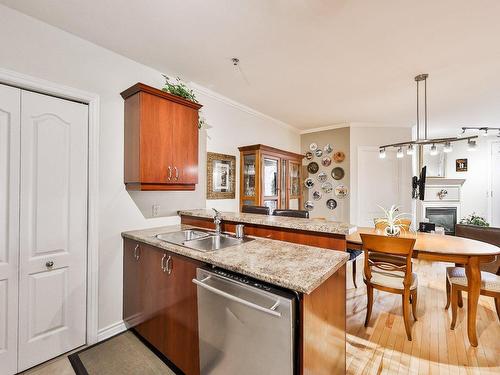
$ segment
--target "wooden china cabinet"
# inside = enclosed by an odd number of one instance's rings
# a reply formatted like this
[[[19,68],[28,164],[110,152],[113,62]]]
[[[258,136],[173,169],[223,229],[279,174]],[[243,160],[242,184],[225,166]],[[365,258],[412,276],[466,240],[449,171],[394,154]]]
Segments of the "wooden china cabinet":
[[[278,209],[302,209],[301,184],[301,172],[303,155],[290,152],[259,144],[249,146],[239,147],[240,155],[240,210],[242,205],[246,205],[269,206],[271,210]]]

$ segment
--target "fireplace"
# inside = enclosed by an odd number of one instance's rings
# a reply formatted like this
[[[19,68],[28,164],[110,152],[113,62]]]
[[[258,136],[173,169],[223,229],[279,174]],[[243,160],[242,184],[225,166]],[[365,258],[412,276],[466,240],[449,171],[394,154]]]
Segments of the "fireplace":
[[[444,228],[445,234],[454,235],[455,233],[455,225],[457,222],[457,207],[425,207],[425,217],[432,223]]]

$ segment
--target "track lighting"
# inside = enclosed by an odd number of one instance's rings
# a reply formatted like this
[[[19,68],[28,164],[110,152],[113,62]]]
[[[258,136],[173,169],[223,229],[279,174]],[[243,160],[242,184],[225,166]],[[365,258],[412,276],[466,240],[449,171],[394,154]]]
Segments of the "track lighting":
[[[468,142],[468,146],[467,150],[470,151],[475,151],[477,147],[476,141],[471,139],[469,139]]]
[[[380,152],[380,158],[385,158],[386,154],[385,152],[386,148],[396,148],[397,152],[396,157],[400,158],[404,157],[403,149],[407,147],[406,153],[409,155],[414,155],[416,150],[421,150],[420,146],[431,145],[430,151],[430,155],[437,155],[439,151],[436,145],[443,145],[443,152],[448,153],[452,151],[452,143],[469,141],[469,149],[476,149],[476,142],[470,142],[470,140],[478,137],[478,135],[466,135],[466,130],[475,130],[477,133],[483,131],[485,136],[488,135],[488,130],[500,130],[500,128],[484,127],[461,127],[461,134],[455,137],[437,138],[428,138],[428,122],[427,99],[427,82],[428,74],[419,74],[414,78],[416,83],[416,139],[379,146]],[[421,117],[422,113],[420,104],[421,96],[421,86],[423,86],[423,127],[421,127]]]
[[[407,155],[414,155],[415,151],[415,149],[413,145],[414,144],[409,144],[407,150]]]
[[[430,155],[433,156],[437,155],[438,153],[438,152],[437,148],[435,144],[432,144],[430,150]]]

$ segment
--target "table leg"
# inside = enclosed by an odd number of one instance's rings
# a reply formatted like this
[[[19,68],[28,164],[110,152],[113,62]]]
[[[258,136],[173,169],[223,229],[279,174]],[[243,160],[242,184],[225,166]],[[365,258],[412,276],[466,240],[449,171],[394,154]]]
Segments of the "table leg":
[[[479,297],[480,293],[481,279],[479,257],[470,257],[466,267],[466,271],[468,287],[467,304],[467,328],[469,341],[472,346],[476,347],[478,343],[476,325],[476,320]]]

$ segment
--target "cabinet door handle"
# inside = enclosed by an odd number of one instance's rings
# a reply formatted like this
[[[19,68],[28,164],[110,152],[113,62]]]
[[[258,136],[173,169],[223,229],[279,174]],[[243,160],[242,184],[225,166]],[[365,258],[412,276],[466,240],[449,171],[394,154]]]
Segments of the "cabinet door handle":
[[[133,257],[134,257],[136,261],[138,261],[140,257],[140,253],[139,252],[140,248],[138,244],[137,244],[134,249],[133,253]]]
[[[161,270],[162,268],[163,272],[167,272],[165,271],[166,265],[165,267],[164,261],[167,256],[167,255],[165,252],[161,260]]]
[[[164,267],[164,272],[165,272],[169,275],[171,274],[172,270],[172,259],[170,255],[169,255],[166,260],[165,269]]]
[[[178,168],[174,166],[175,174],[175,180],[178,180],[179,178],[179,172]]]
[[[171,166],[168,166],[168,180],[170,181],[172,177],[172,170]]]

